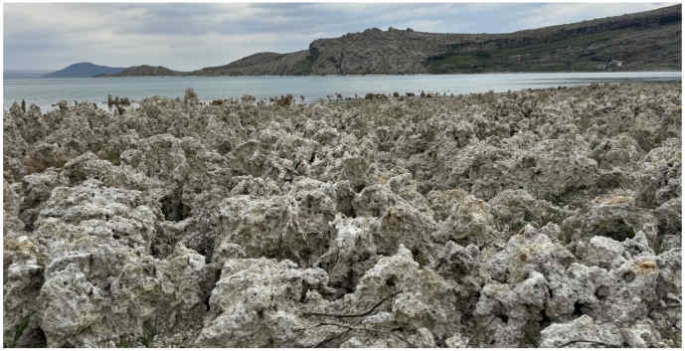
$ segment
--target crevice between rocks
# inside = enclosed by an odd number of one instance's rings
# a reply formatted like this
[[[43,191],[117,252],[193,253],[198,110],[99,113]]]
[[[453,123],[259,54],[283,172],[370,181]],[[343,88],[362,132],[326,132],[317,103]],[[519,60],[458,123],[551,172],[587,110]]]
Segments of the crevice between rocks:
[[[178,222],[190,216],[191,208],[183,203],[182,199],[183,187],[179,187],[174,191],[172,193],[165,196],[160,200],[162,211],[164,215],[164,218],[168,221]]]

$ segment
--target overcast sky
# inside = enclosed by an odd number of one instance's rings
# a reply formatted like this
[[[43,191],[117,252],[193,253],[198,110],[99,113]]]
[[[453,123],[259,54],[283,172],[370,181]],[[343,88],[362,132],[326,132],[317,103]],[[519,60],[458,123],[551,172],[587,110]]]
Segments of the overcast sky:
[[[6,70],[21,69],[58,69],[76,62],[89,61],[97,64],[123,67],[143,64],[160,65],[179,70],[190,70],[208,66],[222,65],[260,51],[286,52],[306,49],[311,41],[319,38],[336,37],[349,32],[358,32],[371,27],[386,29],[390,26],[400,29],[410,27],[417,31],[459,33],[499,33],[567,23],[652,9],[669,5],[654,3],[571,4],[98,4],[4,4],[4,62]]]

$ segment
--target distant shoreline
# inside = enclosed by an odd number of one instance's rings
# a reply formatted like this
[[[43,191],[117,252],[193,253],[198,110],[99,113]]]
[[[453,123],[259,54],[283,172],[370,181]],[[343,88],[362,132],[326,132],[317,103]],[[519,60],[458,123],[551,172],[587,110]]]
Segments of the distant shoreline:
[[[342,75],[332,74],[316,75],[312,74],[308,75],[227,75],[215,76],[193,75],[165,75],[143,76],[108,76],[76,77],[9,77],[5,76],[4,79],[81,79],[104,78],[112,79],[133,78],[220,78],[243,77],[285,78],[310,77],[318,77],[322,78],[333,77],[379,77],[402,76],[426,76],[430,77],[435,76],[470,75],[496,75],[519,74],[550,74],[573,73],[621,74],[640,73],[672,73],[676,72],[680,73],[683,71],[674,69],[668,70],[641,70],[619,71],[538,71],[494,72],[434,73],[396,74],[348,74]]]
[[[534,91],[577,88],[594,84],[603,85],[660,84],[681,84],[683,77],[666,77],[660,78],[652,77],[647,79],[633,78],[626,78],[610,80],[584,81],[578,83],[563,85],[556,85],[544,83],[531,83],[524,87],[503,90],[499,89],[493,89],[473,91],[453,92],[445,92],[434,89],[396,88],[399,97],[418,96],[423,92],[435,98],[452,97],[474,94],[481,94],[490,92],[499,93],[523,91]],[[315,97],[307,96],[303,102],[300,98],[302,94],[294,92],[283,92],[265,95],[254,92],[236,95],[227,94],[222,96],[205,95],[198,100],[203,104],[210,104],[216,100],[239,100],[244,96],[253,96],[256,101],[262,100],[266,102],[288,95],[292,95],[295,103],[303,103],[307,104],[330,101],[355,100],[363,100],[367,95],[393,97],[393,92],[378,90],[374,92],[365,91],[349,94],[341,94],[337,92],[327,92],[321,96]],[[143,97],[130,95],[122,94],[115,97],[128,98],[132,104],[126,108],[137,108],[142,100],[156,96],[171,100],[181,97],[181,95],[171,95],[149,94]],[[94,104],[107,111],[107,93],[101,98],[95,99],[85,99],[63,98],[69,106],[73,106],[74,102]],[[39,102],[26,98],[25,100],[27,107],[35,103],[44,113],[58,109],[58,101],[44,102]],[[22,99],[4,99],[4,110],[7,111],[13,103],[20,103]],[[204,90],[198,90],[198,93],[203,94]],[[293,78],[291,77],[271,77],[275,78]],[[84,79],[82,78],[63,78],[67,79]],[[138,79],[143,77],[128,77]],[[210,77],[214,79],[223,77]]]

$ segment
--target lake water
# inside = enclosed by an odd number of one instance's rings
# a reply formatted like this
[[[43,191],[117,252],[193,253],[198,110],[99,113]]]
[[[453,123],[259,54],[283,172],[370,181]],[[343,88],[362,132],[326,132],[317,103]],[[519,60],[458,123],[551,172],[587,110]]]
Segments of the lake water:
[[[501,91],[562,86],[576,86],[599,82],[650,81],[676,81],[681,79],[681,72],[599,72],[587,73],[573,72],[569,73],[522,73],[423,75],[314,76],[287,77],[277,76],[239,77],[133,77],[111,78],[69,78],[61,79],[29,78],[4,80],[4,111],[15,101],[25,100],[29,103],[35,103],[44,110],[51,109],[51,105],[62,99],[69,101],[88,101],[103,105],[108,95],[126,97],[136,100],[155,95],[170,97],[183,97],[185,88],[192,87],[203,100],[234,97],[238,98],[248,93],[258,98],[265,98],[291,94],[297,97],[302,96],[310,102],[338,93],[346,97],[362,96],[370,92],[376,93],[409,92],[420,93],[421,91],[454,94],[494,91]]]

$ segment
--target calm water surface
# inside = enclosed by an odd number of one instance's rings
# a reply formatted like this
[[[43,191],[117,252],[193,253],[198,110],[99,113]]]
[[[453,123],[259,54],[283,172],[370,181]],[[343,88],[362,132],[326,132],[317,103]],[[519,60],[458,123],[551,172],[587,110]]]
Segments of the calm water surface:
[[[103,104],[108,95],[129,97],[136,100],[155,95],[170,97],[182,97],[186,87],[193,87],[202,100],[234,97],[238,98],[245,94],[250,94],[258,98],[265,98],[291,94],[297,97],[304,96],[310,102],[338,93],[346,97],[361,96],[370,92],[376,93],[409,92],[418,93],[422,91],[452,94],[460,94],[491,91],[501,91],[562,86],[576,86],[599,82],[650,81],[672,81],[681,79],[681,72],[610,72],[574,73],[545,73],[418,75],[321,76],[287,77],[272,76],[250,77],[147,77],[46,79],[42,78],[4,79],[4,110],[9,109],[12,103],[24,99],[29,103],[35,103],[43,109],[51,109],[51,105],[62,99],[69,101],[86,101]]]

